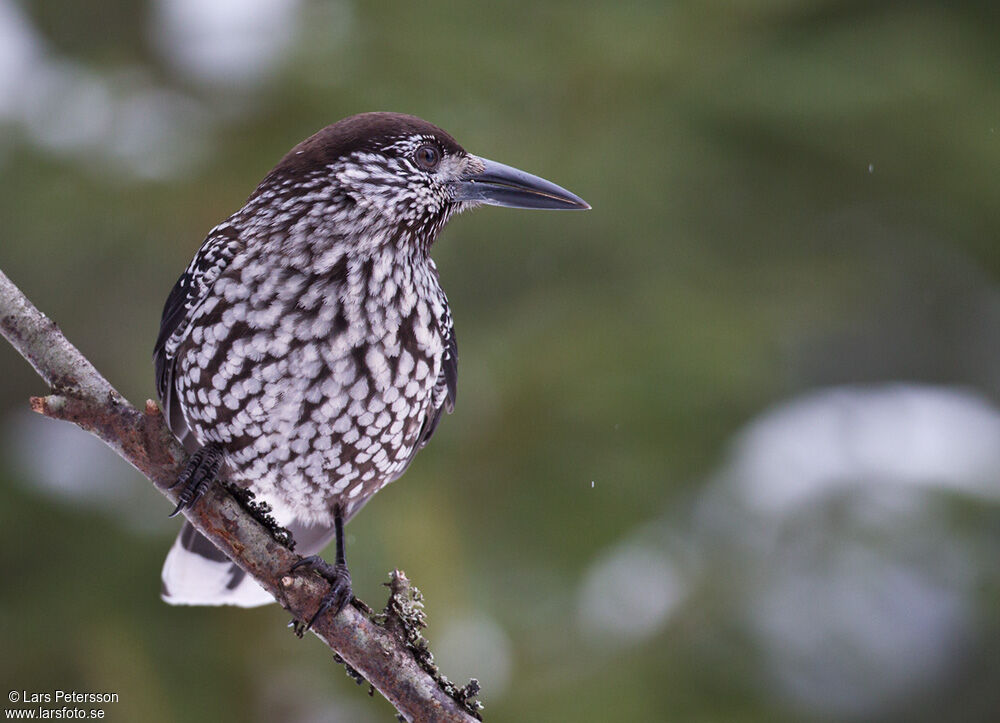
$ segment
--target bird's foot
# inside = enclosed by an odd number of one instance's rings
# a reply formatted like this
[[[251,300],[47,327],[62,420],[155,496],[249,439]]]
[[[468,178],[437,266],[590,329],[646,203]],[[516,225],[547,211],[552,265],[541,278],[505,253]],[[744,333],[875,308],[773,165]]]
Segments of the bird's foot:
[[[182,484],[183,488],[178,497],[177,506],[169,517],[174,517],[183,509],[193,507],[205,492],[212,481],[216,478],[221,467],[223,456],[221,447],[214,443],[210,443],[197,450],[188,460],[184,469],[170,489]]]
[[[317,554],[301,559],[292,566],[291,571],[295,571],[301,568],[307,568],[316,572],[330,583],[330,589],[323,597],[314,615],[304,629],[309,630],[320,616],[329,611],[335,616],[353,599],[350,573],[346,563],[331,564]]]

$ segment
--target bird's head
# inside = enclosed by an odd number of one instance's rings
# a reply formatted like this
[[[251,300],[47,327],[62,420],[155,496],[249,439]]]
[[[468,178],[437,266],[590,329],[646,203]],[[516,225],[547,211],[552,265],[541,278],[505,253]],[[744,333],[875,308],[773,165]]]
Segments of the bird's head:
[[[263,181],[254,196],[265,194],[289,201],[312,194],[341,225],[353,225],[354,235],[367,237],[372,244],[393,240],[417,240],[426,249],[453,213],[481,204],[537,209],[587,209],[591,206],[572,193],[541,178],[466,152],[449,134],[427,122],[410,115],[380,112],[351,116],[321,130],[292,149]]]

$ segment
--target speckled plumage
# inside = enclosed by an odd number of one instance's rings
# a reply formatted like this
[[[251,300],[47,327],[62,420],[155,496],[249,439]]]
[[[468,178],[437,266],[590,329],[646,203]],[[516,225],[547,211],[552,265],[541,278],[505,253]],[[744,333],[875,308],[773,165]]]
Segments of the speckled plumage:
[[[481,201],[456,197],[455,184],[484,171],[488,162],[465,152],[447,133],[413,116],[379,113],[350,117],[301,142],[268,174],[241,210],[213,229],[168,298],[154,355],[158,390],[170,428],[191,452],[209,444],[221,449],[224,476],[271,504],[280,524],[291,527],[302,552],[317,552],[331,537],[337,506],[346,521],[379,489],[399,477],[436,428],[443,412],[452,410],[456,397],[457,349],[449,306],[428,250],[452,214]],[[247,582],[192,531],[183,532],[164,571],[164,597],[172,602],[206,602],[196,594],[176,593],[183,552],[194,552],[226,568],[230,591]],[[421,166],[420,153],[430,147],[437,155],[434,165]]]
[[[445,199],[392,181],[404,167],[409,150],[423,142],[451,139],[430,126],[401,128],[382,138],[386,154],[399,149],[398,158],[360,149],[327,163],[321,156],[314,168],[315,142],[306,141],[270,174],[242,209],[213,230],[181,280],[183,314],[162,344],[161,398],[170,400],[167,418],[179,437],[222,444],[230,481],[244,485],[303,523],[331,525],[333,504],[343,500],[348,518],[377,490],[400,475],[432,430],[441,411],[454,405],[457,352],[447,301],[428,253],[430,244],[454,209]],[[403,214],[379,212],[379,203],[406,206]],[[377,184],[381,193],[369,194],[365,187]]]

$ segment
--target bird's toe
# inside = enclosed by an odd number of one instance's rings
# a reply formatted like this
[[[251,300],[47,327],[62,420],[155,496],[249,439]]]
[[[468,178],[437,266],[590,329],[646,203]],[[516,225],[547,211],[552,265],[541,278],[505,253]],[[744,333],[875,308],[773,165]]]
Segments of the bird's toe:
[[[321,616],[328,612],[335,616],[340,613],[353,598],[351,576],[346,563],[331,564],[316,554],[301,559],[292,566],[291,571],[295,571],[306,568],[315,572],[325,579],[330,583],[330,588],[323,597],[316,611],[306,626],[306,630],[310,629]]]

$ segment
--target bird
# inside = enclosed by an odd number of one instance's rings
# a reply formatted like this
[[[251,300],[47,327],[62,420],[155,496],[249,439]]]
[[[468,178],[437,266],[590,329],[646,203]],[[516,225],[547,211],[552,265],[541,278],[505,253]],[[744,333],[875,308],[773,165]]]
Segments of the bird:
[[[527,209],[590,209],[580,197],[542,178],[469,153],[445,131],[413,115],[369,111],[331,124],[293,147],[264,178],[242,207],[211,231],[167,297],[153,354],[157,392],[168,427],[190,455],[175,484],[180,488],[175,514],[194,505],[217,478],[248,491],[271,508],[275,522],[289,530],[302,557],[293,568],[320,574],[331,584],[309,625],[327,610],[336,615],[352,597],[350,572],[346,560],[343,526],[384,486],[399,478],[436,431],[444,412],[452,412],[456,401],[458,351],[451,310],[429,251],[451,216],[482,204]],[[274,602],[274,598],[185,521],[163,567],[161,597],[170,604],[256,606]],[[317,554],[335,539],[336,561],[331,565]]]

